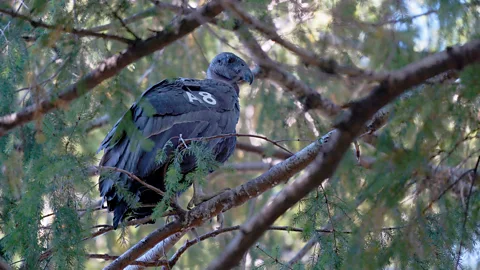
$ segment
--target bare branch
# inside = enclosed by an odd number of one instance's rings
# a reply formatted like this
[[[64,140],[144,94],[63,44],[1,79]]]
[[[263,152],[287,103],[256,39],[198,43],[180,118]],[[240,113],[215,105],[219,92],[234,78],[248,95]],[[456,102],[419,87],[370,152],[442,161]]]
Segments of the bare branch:
[[[141,267],[137,269],[143,269],[146,267],[153,267],[158,266],[165,265],[168,263],[165,261],[153,261],[149,262],[141,261],[135,261],[130,264]],[[94,259],[113,260],[117,259],[119,257],[107,254],[86,254],[87,258]]]
[[[147,252],[140,257],[137,261],[146,261],[144,262],[154,261],[163,262],[163,264],[159,264],[154,266],[167,265],[166,258],[166,254],[188,231],[183,231],[172,235],[167,238],[159,243]],[[128,270],[138,270],[145,269],[145,267],[140,265],[134,266],[129,266],[124,269]],[[167,261],[170,268],[172,267],[171,261]],[[165,259],[161,261],[157,261],[163,257],[165,257]]]
[[[29,106],[21,111],[0,117],[0,136],[2,136],[8,131],[18,126],[39,118],[44,114],[59,107],[64,107],[78,97],[83,95],[105,80],[113,76],[128,65],[141,58],[165,47],[191,32],[201,25],[197,18],[200,16],[207,20],[212,18],[219,14],[223,9],[218,1],[211,1],[203,7],[181,19],[176,20],[168,27],[164,30],[159,32],[154,36],[144,41],[139,41],[124,51],[107,59],[95,69],[76,83],[64,90],[54,97],[43,99],[37,104]]]
[[[136,41],[130,39],[114,35],[94,32],[89,30],[72,28],[59,25],[50,25],[43,22],[39,20],[35,20],[25,15],[17,13],[13,10],[9,9],[0,8],[0,13],[6,14],[12,17],[17,18],[29,22],[32,26],[36,28],[38,27],[53,30],[58,30],[64,32],[73,34],[80,37],[96,37],[109,40],[113,40],[122,42],[128,44],[132,44]]]
[[[348,112],[340,122],[336,125],[337,129],[332,132],[330,147],[325,147],[311,165],[312,171],[308,177],[300,179],[286,186],[276,198],[242,226],[242,231],[230,243],[225,252],[210,264],[208,269],[223,269],[233,267],[240,261],[243,255],[257,240],[270,225],[281,215],[319,185],[327,178],[331,176],[349,145],[361,130],[365,122],[377,111],[411,87],[420,84],[429,78],[451,69],[460,69],[466,66],[480,61],[480,40],[474,40],[462,46],[450,47],[446,50],[409,65],[398,71],[390,72],[388,77],[367,96],[360,100],[352,102]],[[248,31],[243,28],[238,31]]]

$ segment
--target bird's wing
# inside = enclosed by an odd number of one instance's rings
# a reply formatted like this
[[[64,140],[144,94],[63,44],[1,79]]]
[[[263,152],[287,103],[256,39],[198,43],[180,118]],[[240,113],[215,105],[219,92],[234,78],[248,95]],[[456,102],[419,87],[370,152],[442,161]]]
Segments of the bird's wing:
[[[144,179],[157,168],[163,166],[155,160],[158,153],[170,139],[174,148],[178,144],[180,133],[183,139],[203,137],[235,132],[235,127],[238,121],[239,113],[238,97],[234,88],[226,83],[210,80],[177,79],[173,81],[163,81],[153,86],[142,94],[141,98],[133,105],[115,125],[101,144],[99,150],[105,149],[104,156],[100,162],[100,166],[107,166],[116,167],[130,172]],[[121,173],[110,173],[100,177],[99,184],[100,194],[106,200],[110,211],[115,210],[115,218],[119,221],[128,208],[121,192],[117,192],[115,185],[119,185],[134,194],[136,201],[140,201],[140,184]],[[218,150],[218,144],[226,140],[220,138],[208,142],[208,146],[213,150]],[[195,165],[193,161],[191,164],[182,165],[182,174],[194,169]],[[159,188],[164,189],[163,179],[159,179],[157,182],[149,183]],[[233,149],[228,150],[220,149],[229,152],[225,154],[227,159]],[[123,205],[120,209],[116,209],[119,204]]]

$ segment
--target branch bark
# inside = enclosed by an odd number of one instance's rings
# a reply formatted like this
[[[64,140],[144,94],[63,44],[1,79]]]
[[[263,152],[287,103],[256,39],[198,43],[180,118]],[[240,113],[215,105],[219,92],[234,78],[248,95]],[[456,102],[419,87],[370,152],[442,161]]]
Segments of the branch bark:
[[[307,166],[325,146],[329,140],[330,134],[326,134],[321,141],[316,141],[286,160],[274,166],[268,171],[260,176],[230,190],[226,191],[211,199],[197,206],[186,214],[183,220],[176,220],[161,227],[153,232],[136,244],[104,269],[121,269],[139,257],[147,250],[151,248],[157,243],[163,240],[174,233],[180,232],[199,225],[215,216],[232,208],[241,205],[252,198],[256,197],[268,190],[286,181],[292,176]]]
[[[212,1],[197,10],[186,16],[173,22],[162,31],[158,32],[155,36],[143,41],[139,41],[127,49],[107,59],[96,68],[77,82],[61,92],[57,95],[49,98],[43,99],[36,104],[27,107],[21,111],[0,117],[0,136],[4,135],[10,130],[16,127],[27,123],[33,120],[38,119],[44,114],[49,112],[54,109],[66,106],[75,99],[83,95],[105,80],[113,76],[128,65],[141,58],[165,47],[196,29],[204,22],[213,18],[223,11],[223,8],[218,1]],[[206,19],[200,21],[198,18]]]
[[[170,236],[156,245],[151,249],[139,258],[137,261],[143,261],[147,262],[152,261],[157,261],[163,257],[165,257],[166,253],[185,235],[187,231],[184,231],[177,233]],[[147,268],[141,265],[136,265],[134,266],[129,266],[124,269],[126,270],[139,270]],[[167,263],[163,264],[166,265]]]
[[[344,115],[343,120],[339,121],[332,135],[331,148],[321,152],[310,166],[314,168],[309,176],[298,180],[286,186],[278,196],[268,205],[243,225],[241,231],[230,243],[225,252],[210,264],[208,269],[228,269],[238,264],[244,254],[258,239],[276,219],[325,180],[331,176],[348,146],[359,133],[367,120],[377,111],[411,87],[417,85],[434,76],[451,69],[460,69],[468,65],[480,62],[480,40],[474,40],[462,46],[448,47],[446,51],[441,52],[409,65],[397,71],[390,72],[386,79],[365,98],[351,103],[348,113]],[[249,31],[244,29],[239,31]]]

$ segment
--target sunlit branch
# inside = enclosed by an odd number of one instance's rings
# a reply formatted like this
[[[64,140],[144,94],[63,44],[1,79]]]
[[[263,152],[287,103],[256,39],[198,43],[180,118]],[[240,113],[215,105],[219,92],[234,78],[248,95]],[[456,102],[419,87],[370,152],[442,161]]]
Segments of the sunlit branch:
[[[164,261],[135,261],[131,262],[131,265],[141,266],[146,267],[154,267],[159,266],[166,265],[166,261],[162,260]],[[87,254],[86,257],[90,259],[100,259],[108,261],[109,260],[114,260],[118,258],[118,256],[115,256],[107,254]]]
[[[143,261],[148,262],[152,261],[156,262],[160,262],[165,265],[170,269],[173,265],[170,259],[167,263],[166,256],[167,252],[189,231],[185,230],[172,235],[167,238],[159,243],[154,247],[137,259],[137,261]],[[138,270],[145,269],[145,266],[137,265],[133,266],[131,265],[127,267],[126,266],[125,270]],[[162,258],[166,258],[160,261],[158,261]]]

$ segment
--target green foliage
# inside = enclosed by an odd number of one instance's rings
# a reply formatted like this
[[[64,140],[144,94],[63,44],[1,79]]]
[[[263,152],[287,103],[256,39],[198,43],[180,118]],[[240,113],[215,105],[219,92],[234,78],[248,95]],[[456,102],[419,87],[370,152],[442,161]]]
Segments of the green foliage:
[[[303,232],[268,231],[249,252],[247,261],[251,269],[280,269],[309,240],[316,236],[317,243],[302,260],[293,265],[292,269],[455,269],[460,246],[462,255],[479,249],[480,197],[476,184],[468,200],[469,181],[449,188],[451,180],[474,168],[479,152],[480,65],[474,65],[459,71],[459,79],[422,84],[389,106],[388,124],[376,132],[372,144],[359,140],[360,158],[375,160],[369,167],[359,167],[354,147],[347,153],[333,176],[278,220],[278,224],[298,227]],[[179,77],[205,78],[208,61],[221,51],[235,51],[253,66],[254,62],[231,30],[236,26],[233,14],[217,16],[216,24],[208,24],[159,51],[138,60],[78,99],[0,137],[0,257],[28,269],[99,269],[109,263],[86,258],[86,253],[118,255],[163,223],[162,215],[176,196],[182,205],[191,198],[188,187],[195,181],[214,191],[237,186],[259,175],[258,171],[222,170],[205,146],[210,141],[196,141],[174,148],[171,141],[156,153],[155,163],[168,164],[165,197],[154,209],[155,225],[145,225],[135,228],[128,227],[85,241],[91,234],[111,223],[111,215],[98,208],[98,178],[87,174],[89,166],[97,164],[101,155],[95,152],[105,135],[120,118],[112,143],[126,136],[135,141],[130,147],[150,151],[156,145],[136,128],[130,106],[150,86],[164,79]],[[263,23],[278,30],[281,37],[301,47],[342,64],[378,71],[399,69],[442,49],[480,37],[479,1],[432,0],[422,1],[249,1],[241,2],[243,9]],[[81,37],[55,29],[45,29],[0,13],[0,117],[19,111],[46,98],[54,98],[84,77],[105,59],[125,49],[128,45],[116,41],[89,36]],[[0,1],[0,7],[11,9],[49,25],[88,30],[107,25],[100,33],[131,38],[135,35],[145,40],[163,29],[175,29],[169,22],[179,14],[165,8],[154,9],[151,1],[31,1]],[[263,135],[296,152],[332,129],[332,121],[314,110],[306,112],[301,100],[273,80],[266,79],[260,73],[253,86],[242,86],[240,92],[241,114],[237,132]],[[370,83],[357,78],[328,74],[304,64],[293,54],[257,31],[252,31],[264,50],[287,71],[323,96],[340,105],[367,95]],[[202,269],[223,251],[233,235],[226,233],[192,246],[177,263],[175,269]],[[240,207],[226,212],[225,226],[238,225],[262,209],[284,186],[279,186]],[[228,163],[278,162],[269,156],[278,148],[253,138],[238,139],[267,148],[264,157],[238,150]],[[137,198],[122,185],[116,185],[116,189],[132,207],[138,206]],[[197,164],[193,173],[183,178],[180,164],[193,161]],[[151,104],[140,101],[136,106],[149,116],[156,112]],[[106,125],[90,129],[92,122],[106,115],[111,119]],[[115,15],[126,20],[150,9],[146,16],[123,25]],[[217,224],[206,222],[199,234],[210,231]],[[459,260],[463,268],[476,267],[475,263]],[[207,182],[207,175],[214,169],[220,172]],[[452,176],[443,172],[453,168],[461,172]],[[76,92],[85,93],[87,86],[80,83]],[[124,175],[118,172],[102,171],[113,176]],[[182,1],[163,1],[173,6]],[[193,8],[197,1],[186,1]],[[51,250],[51,256],[41,257]]]

